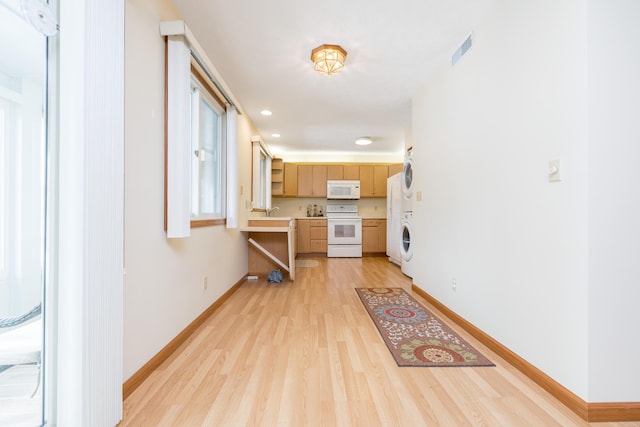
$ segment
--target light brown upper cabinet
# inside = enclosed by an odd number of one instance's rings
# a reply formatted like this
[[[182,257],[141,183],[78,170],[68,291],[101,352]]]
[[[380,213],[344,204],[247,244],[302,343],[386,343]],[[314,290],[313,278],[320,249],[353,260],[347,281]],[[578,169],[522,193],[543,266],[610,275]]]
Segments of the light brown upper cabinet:
[[[297,193],[298,197],[311,197],[313,190],[313,165],[297,165],[297,185],[298,189]]]
[[[330,180],[341,180],[345,179],[343,174],[344,166],[340,164],[341,165],[328,165],[327,168],[327,179]]]
[[[326,197],[327,185],[327,166],[323,165],[313,165],[313,197]]]
[[[298,164],[297,169],[298,197],[326,197],[327,165],[306,165]]]
[[[284,172],[283,191],[282,195],[285,197],[297,197],[298,193],[298,187],[297,164],[285,163],[284,166]]]
[[[389,177],[401,172],[402,172],[403,168],[403,163],[393,163],[395,164],[390,164],[389,167],[388,175]]]
[[[278,197],[322,198],[326,198],[326,186],[327,180],[361,180],[361,198],[386,198],[386,179],[403,168],[401,163],[396,164],[330,163],[323,164],[307,163],[279,163],[280,159],[274,159],[272,170],[272,195]]]
[[[360,172],[359,165],[357,164],[346,164],[344,165],[343,166],[343,179],[348,180],[359,180],[360,178]]]
[[[384,165],[359,165],[360,193],[361,198],[381,198],[387,196],[387,191],[388,165],[384,164]]]

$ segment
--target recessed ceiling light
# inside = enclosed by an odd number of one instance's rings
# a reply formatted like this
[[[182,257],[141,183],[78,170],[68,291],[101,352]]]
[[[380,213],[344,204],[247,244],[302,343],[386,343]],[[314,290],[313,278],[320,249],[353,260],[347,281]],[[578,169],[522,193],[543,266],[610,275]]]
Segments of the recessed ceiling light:
[[[262,110],[260,113],[265,116],[271,116],[272,114],[272,112],[268,110]]]
[[[368,145],[372,143],[372,139],[368,137],[363,137],[359,138],[354,142],[358,145]]]
[[[281,135],[278,133],[273,133],[271,136],[275,138],[279,138]]]

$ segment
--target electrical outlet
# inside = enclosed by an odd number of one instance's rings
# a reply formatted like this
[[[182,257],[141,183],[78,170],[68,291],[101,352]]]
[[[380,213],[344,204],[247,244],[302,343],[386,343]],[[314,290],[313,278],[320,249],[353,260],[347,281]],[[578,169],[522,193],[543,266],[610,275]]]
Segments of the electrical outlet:
[[[457,289],[457,280],[456,278],[452,278],[451,287],[452,285],[452,290],[455,292]]]
[[[205,276],[203,278],[203,290],[206,291],[208,287],[208,278],[209,277]]]

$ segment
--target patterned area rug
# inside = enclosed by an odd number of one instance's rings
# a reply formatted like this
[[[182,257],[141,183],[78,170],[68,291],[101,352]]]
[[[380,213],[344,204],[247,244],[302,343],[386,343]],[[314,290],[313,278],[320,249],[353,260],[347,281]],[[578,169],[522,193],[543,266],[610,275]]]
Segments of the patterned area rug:
[[[399,366],[430,367],[492,366],[496,366],[401,288],[356,288],[357,293],[393,356]]]

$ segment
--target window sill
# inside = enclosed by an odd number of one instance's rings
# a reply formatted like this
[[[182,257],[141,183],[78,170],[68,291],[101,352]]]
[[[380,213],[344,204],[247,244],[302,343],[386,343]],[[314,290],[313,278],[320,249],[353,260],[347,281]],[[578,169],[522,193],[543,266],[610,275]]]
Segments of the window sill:
[[[191,220],[190,223],[190,228],[194,228],[219,225],[225,225],[226,223],[226,219],[208,219],[204,220]]]

